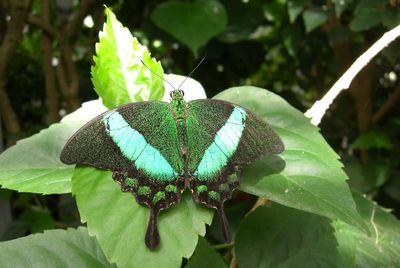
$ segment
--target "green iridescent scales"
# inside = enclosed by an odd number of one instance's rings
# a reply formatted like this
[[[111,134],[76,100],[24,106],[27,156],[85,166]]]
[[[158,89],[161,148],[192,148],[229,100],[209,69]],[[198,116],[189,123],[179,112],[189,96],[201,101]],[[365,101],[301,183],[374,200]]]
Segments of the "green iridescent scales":
[[[220,218],[225,239],[230,240],[229,230],[222,203],[231,198],[232,191],[240,185],[237,178],[230,175],[241,167],[269,154],[281,153],[284,149],[283,143],[274,131],[262,120],[249,111],[231,103],[218,100],[196,100],[186,103],[181,90],[176,90],[171,93],[172,98],[170,103],[162,102],[144,102],[127,104],[106,112],[92,120],[71,137],[62,151],[61,160],[68,164],[83,164],[113,171],[113,179],[121,184],[122,191],[133,193],[138,203],[147,205],[150,209],[149,222],[145,238],[146,245],[152,249],[157,247],[160,240],[156,221],[159,211],[167,208],[180,201],[182,192],[187,188],[191,189],[194,201],[216,209]]]

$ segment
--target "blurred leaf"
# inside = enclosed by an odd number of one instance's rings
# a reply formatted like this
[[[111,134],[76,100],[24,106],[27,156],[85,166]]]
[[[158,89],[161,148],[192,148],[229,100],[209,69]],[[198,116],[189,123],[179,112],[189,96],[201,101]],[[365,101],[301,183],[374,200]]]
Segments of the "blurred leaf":
[[[325,216],[334,219],[339,219],[365,230],[365,226],[358,214],[348,186],[346,182],[347,177],[342,169],[342,165],[338,160],[338,156],[325,141],[318,131],[303,114],[291,106],[280,97],[266,90],[249,86],[228,89],[215,97],[244,106],[257,114],[267,121],[281,137],[285,145],[285,150],[282,154],[265,158],[261,161],[258,161],[245,169],[241,181],[240,189],[246,192],[269,199],[284,205]]]
[[[325,23],[325,22],[328,18],[327,12],[325,11],[321,8],[314,6],[313,7],[306,9],[303,13],[303,20],[306,30],[307,34],[308,33]]]
[[[196,0],[192,2],[184,2],[173,0],[159,4],[151,15],[151,18],[156,25],[163,30],[173,36],[182,43],[188,46],[196,57],[199,50],[198,49],[206,44],[209,40],[225,30],[227,23],[227,15],[224,7],[217,0]]]
[[[352,226],[340,221],[331,221],[325,218],[275,204],[270,207],[260,207],[245,218],[240,227],[236,237],[235,250],[239,267],[368,267],[398,267],[400,263],[400,223],[394,216],[377,206],[369,200],[362,197],[358,194],[354,194],[355,201],[365,223],[371,231],[370,237]]]
[[[310,0],[289,0],[287,1],[288,5],[288,11],[290,22],[293,23],[296,19],[310,2],[312,1]]]
[[[228,23],[225,30],[219,35],[218,39],[225,42],[233,43],[249,39],[249,36],[261,25],[265,18],[264,13],[262,7],[264,0],[241,1],[243,0],[222,0],[221,2],[224,6],[226,10],[227,16],[229,18]]]
[[[92,80],[96,92],[102,98],[104,106],[111,108],[134,101],[153,100],[158,100],[162,99],[164,92],[163,80],[155,75],[155,73],[162,77],[163,71],[161,63],[152,58],[147,48],[139,43],[131,34],[128,29],[122,26],[110,9],[106,8],[107,20],[103,27],[103,31],[99,35],[99,43],[96,44],[96,56],[94,56],[95,65],[91,68]],[[148,67],[148,68],[141,63],[141,59]]]
[[[106,260],[102,251],[95,238],[89,236],[86,228],[81,228],[76,229],[60,230],[54,230],[46,231],[42,234],[36,234],[10,241],[0,243],[0,263],[2,267],[92,267],[115,267]]]
[[[393,148],[393,145],[389,138],[385,133],[375,130],[371,130],[367,132],[360,135],[352,145],[353,149],[389,149],[389,150]]]
[[[149,209],[137,203],[131,194],[122,192],[119,185],[111,178],[111,173],[88,167],[76,167],[74,174],[72,184],[73,193],[76,198],[82,222],[86,222],[90,233],[96,236],[106,255],[110,261],[117,263],[118,267],[180,267],[183,257],[188,258],[192,255],[198,240],[198,235],[205,235],[205,224],[210,224],[213,210],[209,209],[202,205],[196,205],[190,196],[185,193],[180,203],[162,212],[158,218],[158,224],[160,235],[160,246],[155,250],[150,250],[146,247],[144,239],[148,221]]]
[[[334,0],[332,1],[335,7],[335,13],[337,17],[340,17],[343,12],[353,1],[354,0]]]
[[[359,32],[371,29],[371,28],[380,24],[381,22],[382,15],[382,11],[378,9],[372,8],[361,8],[360,11],[355,14],[355,16],[350,23],[350,29],[354,32]]]
[[[384,190],[386,194],[387,194],[392,198],[397,201],[400,202],[400,172],[396,171],[395,171],[393,175],[391,180],[384,186]]]
[[[280,1],[276,1],[274,2],[263,3],[263,7],[266,18],[274,22],[279,25],[281,24],[281,23],[285,18],[286,14],[285,3]]]
[[[228,267],[221,257],[210,245],[205,238],[201,237],[200,237],[196,248],[194,254],[190,259],[187,264],[186,268],[204,268],[208,267],[217,268],[226,268]]]
[[[21,237],[29,233],[29,226],[27,223],[16,220],[14,221],[13,221],[8,224],[0,238],[0,241],[5,241]],[[0,244],[1,246],[1,242]],[[0,263],[1,265],[1,261]]]
[[[384,184],[389,178],[391,174],[391,170],[389,166],[385,164],[371,163],[367,165],[363,165],[357,162],[351,162],[345,164],[345,170],[350,179],[349,183],[352,189],[354,189],[363,193],[368,193],[376,189]]]
[[[69,137],[85,123],[101,112],[105,110],[101,103],[95,101],[86,103],[81,108],[67,116],[59,123],[55,124],[28,138],[18,141],[16,145],[11,147],[0,155],[0,183],[1,187],[15,190],[22,192],[28,192],[48,194],[57,194],[70,192],[71,187],[70,182],[74,168],[74,166],[69,166],[62,163],[59,158],[62,149]]]
[[[296,25],[290,25],[284,29],[283,34],[283,42],[287,51],[292,57],[296,58],[298,52],[302,41],[302,36],[300,28]]]
[[[28,210],[23,211],[19,218],[20,221],[24,222],[29,226],[32,233],[36,233],[41,232],[48,229],[53,229],[55,226],[54,221],[49,210],[41,208],[36,207],[32,207]]]
[[[400,24],[400,14],[399,10],[395,8],[391,9],[387,8],[388,9],[385,9],[382,15],[382,24],[386,27],[390,29],[394,28],[395,27]]]

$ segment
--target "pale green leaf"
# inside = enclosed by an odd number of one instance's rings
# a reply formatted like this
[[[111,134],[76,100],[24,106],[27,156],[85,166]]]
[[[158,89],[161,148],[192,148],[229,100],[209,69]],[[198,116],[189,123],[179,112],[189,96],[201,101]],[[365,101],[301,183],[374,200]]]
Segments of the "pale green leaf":
[[[153,251],[149,250],[145,245],[144,239],[150,210],[146,207],[138,204],[130,193],[123,193],[117,183],[112,180],[110,172],[102,171],[92,168],[77,167],[74,173],[72,184],[73,193],[76,197],[77,203],[82,221],[87,223],[90,234],[96,236],[106,256],[113,262],[117,263],[118,267],[180,267],[183,257],[188,258],[192,255],[197,243],[199,235],[205,235],[205,224],[210,224],[212,219],[212,211],[204,206],[195,204],[189,195],[184,195],[180,203],[162,212],[158,218],[158,224],[160,235],[160,247]]]
[[[35,267],[39,268],[46,267],[116,267],[108,262],[95,238],[88,235],[86,228],[81,227],[77,229],[59,230],[52,230],[46,231],[42,234],[37,234],[13,240],[0,243],[0,267]]]
[[[147,48],[139,43],[137,39],[132,36],[128,29],[122,26],[110,9],[106,9],[107,20],[103,27],[103,31],[99,33],[99,41],[96,45],[96,55],[94,59],[95,64],[92,68],[91,72],[93,85],[97,93],[102,99],[105,106],[109,108],[113,108],[119,105],[135,101],[152,100],[160,100],[164,94],[163,80],[153,73],[163,76],[163,71],[161,63],[152,58]],[[141,59],[148,67],[148,68],[142,64]]]
[[[85,123],[96,115],[105,110],[101,103],[97,101],[85,103],[81,108],[67,116],[59,123],[55,124],[28,138],[18,141],[16,145],[11,147],[0,155],[0,183],[1,187],[22,192],[28,192],[48,194],[66,193],[71,191],[71,185],[70,183],[74,167],[63,164],[60,160],[60,154],[62,149],[69,137]]]

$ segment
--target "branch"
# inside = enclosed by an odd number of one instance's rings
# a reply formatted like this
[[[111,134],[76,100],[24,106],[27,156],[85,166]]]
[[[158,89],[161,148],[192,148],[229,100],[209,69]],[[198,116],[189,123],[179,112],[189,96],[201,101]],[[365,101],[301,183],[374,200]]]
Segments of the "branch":
[[[392,93],[386,101],[380,108],[372,117],[371,122],[377,124],[384,116],[396,103],[400,98],[400,85],[398,86],[397,86],[394,92],[395,93]]]
[[[385,47],[394,40],[400,35],[400,25],[387,32],[374,44],[352,64],[352,66],[341,76],[332,87],[321,100],[315,102],[314,105],[304,114],[311,119],[311,123],[318,126],[320,122],[326,111],[334,100],[342,90],[348,89],[353,79],[366,64]]]
[[[56,84],[56,80],[52,63],[52,57],[53,53],[52,48],[52,41],[51,36],[55,36],[56,34],[50,35],[46,32],[42,33],[42,37],[43,55],[44,53],[43,62],[43,66],[45,77],[46,99],[46,103],[48,111],[47,122],[50,123],[54,123],[58,121],[58,98]],[[41,21],[44,25],[48,25],[50,29],[49,23],[50,25],[50,4],[49,0],[42,0],[41,5]]]
[[[43,20],[37,16],[32,15],[27,17],[27,22],[30,24],[43,30],[45,34],[46,34],[53,37],[54,38],[58,41],[60,41],[60,35],[50,24],[50,23]]]

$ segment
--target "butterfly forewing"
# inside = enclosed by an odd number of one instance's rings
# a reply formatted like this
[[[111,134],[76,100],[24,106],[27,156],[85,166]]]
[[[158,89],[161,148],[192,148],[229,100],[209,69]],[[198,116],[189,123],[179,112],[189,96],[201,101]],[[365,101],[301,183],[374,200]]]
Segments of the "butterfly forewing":
[[[177,132],[174,119],[171,115],[168,103],[164,102],[141,102],[124,105],[98,116],[83,127],[68,141],[61,154],[61,160],[66,163],[85,164],[104,169],[113,170],[113,178],[121,184],[122,190],[132,192],[139,203],[148,205],[151,210],[148,230],[146,236],[146,244],[151,248],[157,247],[159,241],[158,232],[156,226],[156,217],[159,211],[166,208],[180,200],[182,188],[180,188],[184,167],[179,153]]]
[[[188,168],[191,179],[190,186],[193,193],[193,198],[196,202],[200,202],[217,209],[223,227],[225,239],[229,240],[230,236],[223,207],[224,201],[230,199],[233,190],[240,184],[235,176],[230,176],[236,168],[254,161],[264,156],[282,152],[284,147],[281,140],[268,124],[246,109],[228,102],[217,100],[196,100],[188,103],[187,121],[188,145]]]

